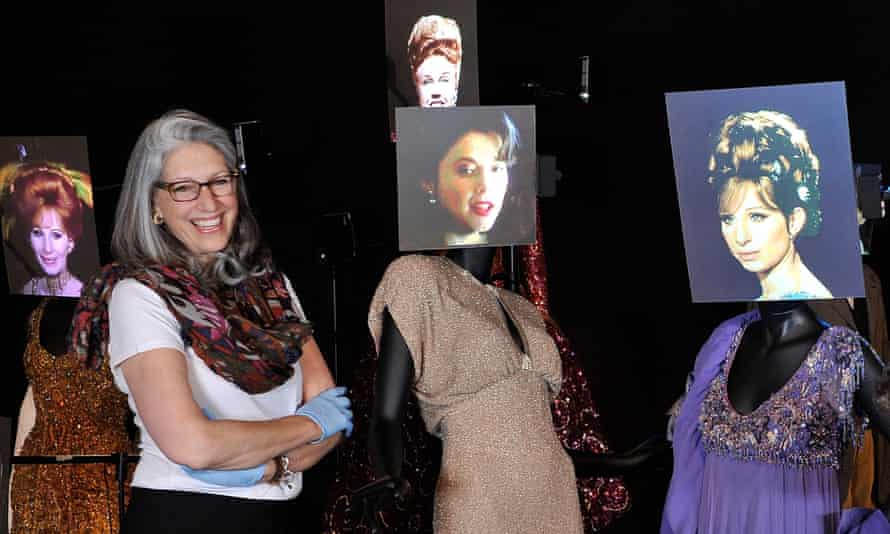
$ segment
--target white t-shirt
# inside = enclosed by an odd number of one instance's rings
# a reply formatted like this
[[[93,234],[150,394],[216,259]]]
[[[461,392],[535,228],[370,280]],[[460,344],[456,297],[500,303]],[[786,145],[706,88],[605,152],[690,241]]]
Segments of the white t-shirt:
[[[114,288],[109,303],[109,341],[110,365],[116,386],[128,396],[128,403],[135,415],[135,423],[140,431],[141,458],[135,470],[132,485],[136,487],[217,494],[249,499],[282,500],[294,498],[302,489],[302,475],[298,473],[291,491],[276,483],[261,483],[248,487],[229,487],[206,483],[190,476],[177,464],[171,461],[159,448],[142,421],[120,366],[122,362],[137,354],[159,348],[172,348],[183,353],[187,364],[189,384],[196,403],[217,418],[253,421],[274,419],[294,414],[302,398],[302,373],[299,361],[295,363],[293,376],[282,385],[262,394],[248,394],[214,372],[190,348],[186,348],[181,336],[180,325],[160,296],[151,289],[134,279],[121,280]],[[305,318],[288,280],[287,285],[294,304],[294,310],[301,318]]]

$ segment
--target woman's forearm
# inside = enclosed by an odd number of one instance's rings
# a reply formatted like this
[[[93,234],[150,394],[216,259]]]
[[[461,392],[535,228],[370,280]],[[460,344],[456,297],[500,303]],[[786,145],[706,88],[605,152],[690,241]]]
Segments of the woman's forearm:
[[[321,437],[321,428],[308,417],[293,415],[266,421],[209,420],[195,401],[189,383],[185,360],[180,352],[171,349],[159,348],[135,355],[122,363],[121,367],[139,415],[152,438],[161,450],[171,461],[195,469],[237,469],[254,467],[274,457]]]
[[[263,464],[251,468],[235,469],[193,469],[183,466],[186,473],[195,478],[208,483],[229,487],[244,487],[256,484],[273,482],[278,469],[277,459],[271,459]],[[289,469],[294,472],[306,471],[315,465],[331,450],[341,441],[340,433],[317,444],[308,444],[295,448],[287,453]]]
[[[296,435],[287,436],[286,434],[271,436],[272,440],[268,447],[258,446],[251,450],[246,449],[238,451],[224,450],[223,446],[216,452],[209,451],[212,461],[218,462],[208,467],[216,469],[231,469],[258,465],[259,461],[251,463],[258,455],[262,461],[286,453],[289,457],[289,468],[294,471],[303,471],[313,466],[340,442],[343,434],[339,433],[317,444],[308,443],[320,437],[320,429],[312,420],[305,417],[295,417],[299,422],[307,424],[308,430],[303,425]],[[335,385],[323,357],[314,339],[309,339],[303,347],[303,355],[300,360],[303,376],[304,403],[310,401],[321,392]],[[211,432],[218,432],[223,442],[231,442],[231,427],[214,427]],[[247,440],[254,443],[260,436],[251,435]],[[291,441],[295,436],[297,443]],[[227,421],[232,424],[238,421]],[[247,433],[253,433],[250,428]],[[284,442],[277,440],[283,438]]]
[[[289,466],[292,471],[305,471],[314,466],[341,442],[343,438],[342,433],[338,433],[333,436],[317,444],[308,444],[300,446],[288,452],[289,462]]]
[[[299,416],[290,416],[284,418],[268,421],[205,420],[202,425],[204,429],[196,433],[198,437],[183,453],[188,456],[178,461],[194,469],[242,469],[256,466],[297,447],[304,446],[320,436],[321,430],[311,419]]]
[[[263,464],[252,468],[234,469],[197,469],[183,468],[190,476],[209,483],[231,487],[242,487],[264,482],[272,482],[277,472],[277,463],[276,459],[271,459]],[[317,464],[321,459],[341,441],[341,436],[339,433],[317,444],[309,444],[298,447],[288,452],[289,468],[293,471],[305,471]]]

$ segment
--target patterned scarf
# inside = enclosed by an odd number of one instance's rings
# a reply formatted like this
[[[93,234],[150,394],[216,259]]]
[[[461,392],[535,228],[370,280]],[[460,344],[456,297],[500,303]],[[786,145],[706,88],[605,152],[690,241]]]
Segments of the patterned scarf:
[[[182,339],[211,370],[249,394],[265,393],[286,382],[293,374],[293,365],[302,355],[301,346],[312,336],[312,325],[298,318],[283,276],[274,270],[268,256],[264,261],[265,273],[258,277],[250,277],[235,287],[226,287],[218,291],[210,291],[201,284],[195,276],[181,266],[153,265],[143,269],[135,269],[116,263],[105,266],[84,288],[69,331],[69,350],[88,367],[99,369],[107,355],[109,335],[108,304],[112,290],[119,281],[130,278],[137,280],[159,294],[181,326]]]

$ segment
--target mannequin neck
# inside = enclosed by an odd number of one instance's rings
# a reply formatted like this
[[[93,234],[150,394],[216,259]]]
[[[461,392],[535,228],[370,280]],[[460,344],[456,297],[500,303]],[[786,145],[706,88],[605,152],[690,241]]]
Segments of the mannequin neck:
[[[768,344],[775,345],[798,340],[802,338],[817,335],[824,328],[810,307],[803,301],[768,301],[756,303],[763,325],[763,332]]]
[[[79,299],[73,298],[50,298],[44,308],[43,317],[39,329],[40,343],[50,353],[57,356],[65,354],[67,350],[67,334]]]
[[[492,263],[495,255],[496,247],[477,247],[475,248],[465,248],[449,249],[446,255],[451,261],[460,266],[471,274],[478,280],[483,283],[488,283],[490,280]]]

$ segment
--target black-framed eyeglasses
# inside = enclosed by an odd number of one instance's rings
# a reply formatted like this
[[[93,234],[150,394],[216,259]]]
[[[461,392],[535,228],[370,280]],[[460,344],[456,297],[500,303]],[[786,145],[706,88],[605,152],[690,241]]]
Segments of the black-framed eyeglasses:
[[[191,179],[186,179],[169,182],[165,182],[161,181],[155,182],[154,186],[160,189],[165,189],[174,201],[179,202],[186,202],[196,200],[200,195],[201,189],[206,186],[214,197],[222,197],[230,195],[234,193],[236,188],[236,183],[240,173],[236,171],[232,171],[224,174],[217,175],[205,182],[201,182]]]

